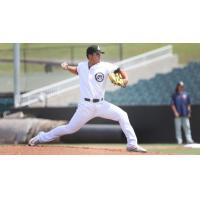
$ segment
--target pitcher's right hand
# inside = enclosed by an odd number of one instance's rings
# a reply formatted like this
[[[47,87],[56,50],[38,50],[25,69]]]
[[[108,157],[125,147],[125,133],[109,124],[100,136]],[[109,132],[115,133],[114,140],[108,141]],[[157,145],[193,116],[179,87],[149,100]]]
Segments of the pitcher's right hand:
[[[62,69],[67,70],[68,70],[68,66],[70,66],[65,62],[64,61],[61,65]]]

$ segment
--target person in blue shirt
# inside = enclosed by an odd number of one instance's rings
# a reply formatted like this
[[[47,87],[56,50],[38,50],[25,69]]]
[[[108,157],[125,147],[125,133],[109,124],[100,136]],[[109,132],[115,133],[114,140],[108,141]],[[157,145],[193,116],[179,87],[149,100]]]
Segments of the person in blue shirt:
[[[171,107],[175,117],[174,121],[175,123],[175,127],[176,139],[178,144],[182,144],[183,142],[181,128],[182,126],[184,131],[187,144],[191,144],[194,143],[191,133],[190,122],[189,118],[191,117],[191,100],[189,94],[185,91],[184,84],[181,80],[176,86],[176,88],[174,94],[172,95],[171,102]]]

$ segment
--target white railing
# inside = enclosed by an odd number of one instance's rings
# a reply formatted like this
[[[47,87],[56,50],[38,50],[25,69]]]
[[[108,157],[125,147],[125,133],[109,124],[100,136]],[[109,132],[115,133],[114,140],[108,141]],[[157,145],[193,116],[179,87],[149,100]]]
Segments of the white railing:
[[[78,76],[72,78],[70,78],[66,80],[44,87],[26,93],[21,95],[20,98],[20,106],[25,106],[38,102],[42,101],[42,102],[47,100],[47,98],[75,89],[79,87],[78,80]],[[172,55],[172,47],[173,46],[170,45],[154,50],[148,52],[137,56],[132,57],[116,63],[115,64],[122,68],[129,69],[135,68],[143,64],[151,62],[164,56],[167,56]]]
[[[164,56],[167,56],[172,55],[173,51],[173,49],[171,45],[167,45],[167,46],[150,51],[146,53],[140,54],[140,55],[129,58],[122,61],[117,62],[116,65],[118,65],[118,66],[126,69],[133,68],[137,67],[139,65],[154,61],[154,60]]]
[[[21,95],[20,100],[20,106],[26,106],[35,103],[39,102],[43,102],[47,100],[48,98],[62,93],[68,91],[75,89],[79,87],[78,82],[78,77],[76,76],[77,77],[70,78],[66,80],[58,82],[54,84],[49,85],[35,90],[31,91]]]

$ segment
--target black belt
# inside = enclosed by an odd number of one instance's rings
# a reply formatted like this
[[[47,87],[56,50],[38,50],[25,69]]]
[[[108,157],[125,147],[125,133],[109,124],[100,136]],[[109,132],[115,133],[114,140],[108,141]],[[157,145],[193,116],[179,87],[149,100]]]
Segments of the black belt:
[[[84,98],[85,101],[87,101],[95,103],[102,101],[103,101],[103,98],[99,99],[94,99]]]

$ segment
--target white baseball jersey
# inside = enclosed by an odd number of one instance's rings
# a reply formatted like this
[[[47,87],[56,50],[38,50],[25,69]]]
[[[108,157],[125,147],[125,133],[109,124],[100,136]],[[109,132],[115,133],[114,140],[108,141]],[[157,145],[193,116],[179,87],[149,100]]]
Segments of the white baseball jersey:
[[[114,71],[119,67],[115,65],[107,62],[101,62],[94,65],[89,68],[88,63],[88,61],[85,62],[83,62],[79,63],[77,69],[79,77],[80,85],[80,95],[81,99],[87,98],[94,99],[99,99],[104,98],[106,84],[107,78],[109,73]]]

